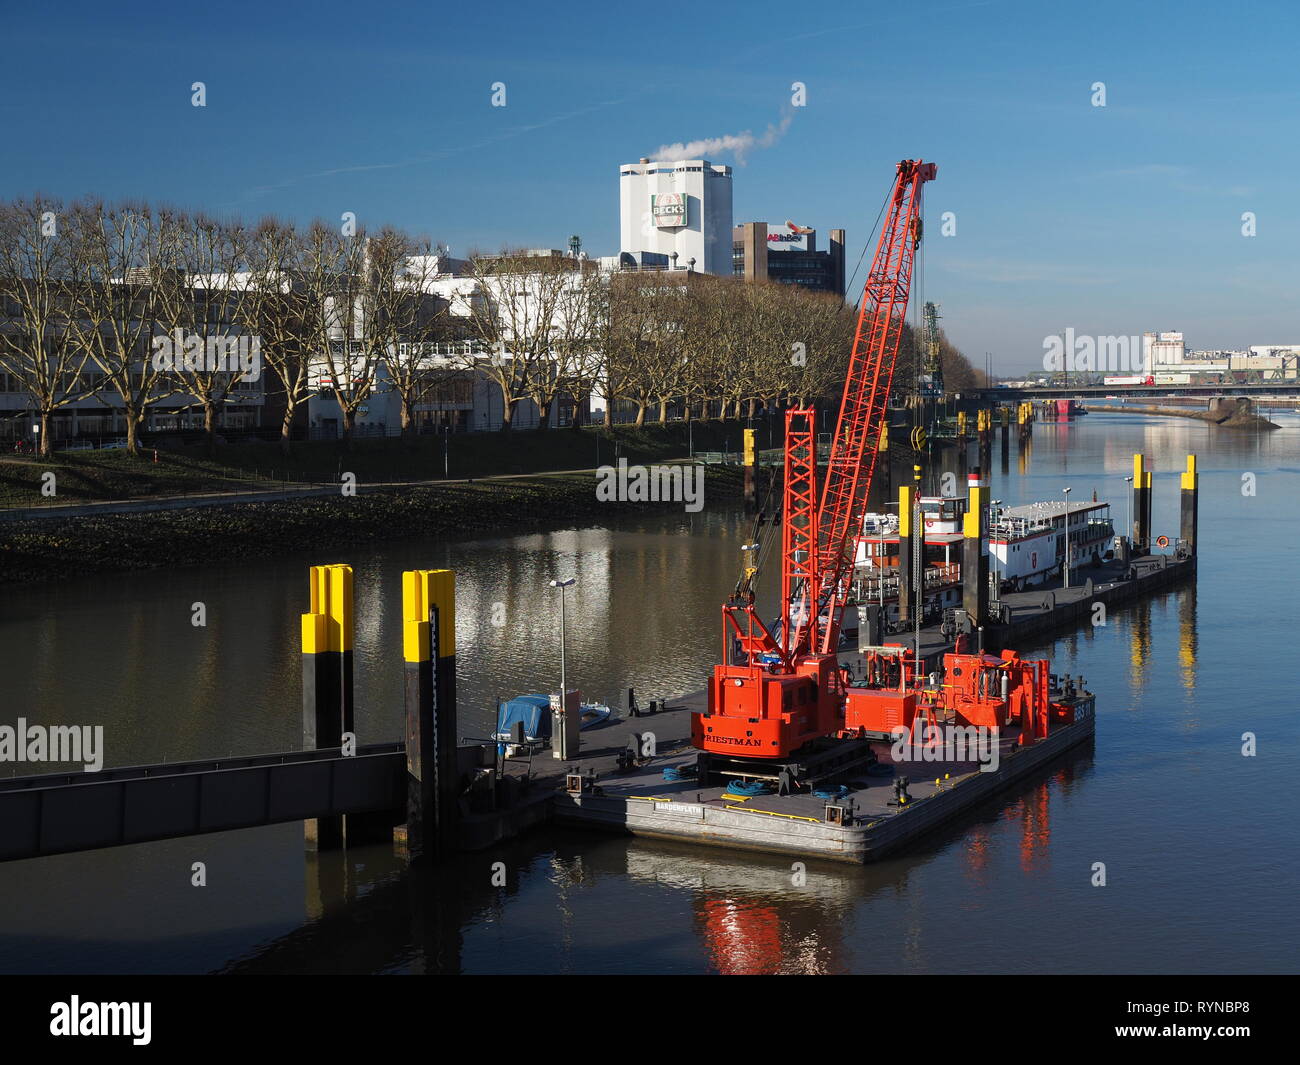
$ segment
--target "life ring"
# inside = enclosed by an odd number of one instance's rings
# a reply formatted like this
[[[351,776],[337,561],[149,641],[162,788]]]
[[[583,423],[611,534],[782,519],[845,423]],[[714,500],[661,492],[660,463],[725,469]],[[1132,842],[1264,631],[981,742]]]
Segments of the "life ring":
[[[1167,536],[1162,535],[1156,538],[1156,546],[1160,548],[1164,548],[1168,547],[1170,542]]]

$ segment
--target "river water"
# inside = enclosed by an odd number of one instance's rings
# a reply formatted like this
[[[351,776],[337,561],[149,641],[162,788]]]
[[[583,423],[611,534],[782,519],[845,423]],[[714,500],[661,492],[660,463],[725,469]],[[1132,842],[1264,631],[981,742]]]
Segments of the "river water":
[[[498,849],[413,875],[383,846],[320,859],[305,852],[299,824],[0,865],[0,972],[981,972],[1295,972],[1300,925],[1291,897],[1300,872],[1295,561],[1288,554],[1300,525],[1300,415],[1271,415],[1284,428],[1267,435],[1238,434],[1186,419],[1094,414],[1073,423],[1038,423],[1031,448],[1001,468],[995,445],[991,494],[1008,503],[1098,494],[1122,525],[1133,451],[1145,451],[1155,467],[1154,531],[1177,536],[1179,472],[1189,451],[1201,455],[1200,572],[1197,584],[1111,614],[1106,624],[1044,645],[1056,671],[1083,673],[1099,700],[1095,743],[900,857],[861,869],[812,863],[797,887],[789,859],[545,830]],[[568,674],[587,697],[615,701],[629,685],[644,699],[698,690],[719,651],[719,605],[734,582],[751,521],[736,509],[688,514],[667,504],[662,511],[613,524],[477,540],[385,543],[335,558],[291,556],[137,574],[112,574],[46,587],[0,589],[0,723],[103,724],[106,766],[298,748],[301,744],[298,637],[309,563],[347,561],[355,566],[357,726],[362,743],[401,737],[400,572],[413,567],[457,570],[460,734],[483,735],[497,697],[558,686],[559,611],[549,579],[575,577],[568,601]],[[207,886],[191,885],[193,862],[206,864]],[[1257,754],[1243,756],[1243,734],[1254,734]],[[204,604],[206,626],[193,625],[194,603]],[[1106,886],[1094,886],[1096,863],[1104,863]]]

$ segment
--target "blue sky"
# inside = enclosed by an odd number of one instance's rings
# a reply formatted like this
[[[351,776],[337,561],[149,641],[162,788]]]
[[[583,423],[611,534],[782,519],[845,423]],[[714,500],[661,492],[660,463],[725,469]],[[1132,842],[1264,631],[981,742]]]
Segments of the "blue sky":
[[[1041,366],[1044,336],[1072,326],[1078,334],[1129,334],[1181,328],[1193,348],[1300,342],[1295,296],[1300,160],[1300,13],[1289,3],[1033,3],[1022,0],[835,4],[440,4],[232,3],[214,6],[167,3],[5,5],[5,62],[0,67],[0,194],[138,198],[254,218],[270,214],[306,221],[354,210],[363,224],[394,223],[463,251],[511,245],[562,247],[577,232],[592,255],[617,251],[618,167],[667,143],[764,130],[793,115],[778,142],[738,162],[724,152],[710,158],[735,165],[734,218],[845,228],[856,261],[900,157],[936,160],[939,179],[927,188],[923,298],[938,301],[948,334],[979,366],[988,350],[999,373]],[[807,84],[807,106],[789,110],[791,82]],[[506,83],[508,107],[490,107],[491,84]],[[957,234],[939,236],[941,212],[956,212]],[[190,106],[192,82],[207,84],[207,107]],[[1256,213],[1258,236],[1241,236],[1243,211]],[[1090,105],[1094,81],[1105,82],[1107,107]]]

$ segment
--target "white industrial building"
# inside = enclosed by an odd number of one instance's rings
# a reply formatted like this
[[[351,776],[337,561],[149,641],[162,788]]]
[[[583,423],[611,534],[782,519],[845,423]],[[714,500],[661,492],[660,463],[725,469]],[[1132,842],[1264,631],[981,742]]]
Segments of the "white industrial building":
[[[620,252],[639,264],[651,256],[666,258],[668,269],[687,269],[725,276],[732,275],[732,168],[703,160],[653,161],[643,157],[639,162],[620,166]]]
[[[1248,350],[1188,350],[1182,332],[1148,332],[1143,334],[1143,374],[1156,376],[1157,383],[1190,383],[1193,376],[1199,380],[1221,378],[1225,381],[1294,381],[1300,378],[1300,345],[1251,345]]]

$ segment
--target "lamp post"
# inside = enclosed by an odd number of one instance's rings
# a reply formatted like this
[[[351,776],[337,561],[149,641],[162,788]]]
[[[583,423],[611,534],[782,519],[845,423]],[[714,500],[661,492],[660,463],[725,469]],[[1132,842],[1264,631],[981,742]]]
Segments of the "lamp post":
[[[563,710],[566,706],[567,697],[566,658],[565,651],[566,633],[565,589],[575,584],[575,579],[571,578],[563,581],[551,580],[549,586],[560,589],[561,607],[561,645],[560,649],[561,683],[560,703]]]
[[[1070,538],[1070,516],[1068,506],[1068,495],[1072,490],[1069,486],[1061,490],[1065,500],[1065,505],[1063,519],[1065,531],[1065,558],[1063,567],[1064,573],[1064,588],[1069,589],[1070,567],[1072,559],[1072,546]]]

